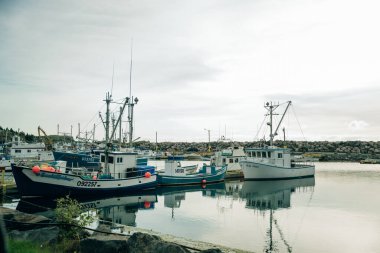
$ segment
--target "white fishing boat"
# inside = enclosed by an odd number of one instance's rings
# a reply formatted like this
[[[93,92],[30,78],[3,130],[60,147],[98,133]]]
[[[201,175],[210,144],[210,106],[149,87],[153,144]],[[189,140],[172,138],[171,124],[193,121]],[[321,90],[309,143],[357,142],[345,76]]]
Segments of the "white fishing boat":
[[[22,142],[20,137],[15,135],[12,139],[12,145],[10,151],[10,155],[15,161],[26,160],[52,161],[54,160],[54,157],[52,151],[48,150],[46,150],[46,146],[43,142],[39,143],[28,143],[23,141]]]
[[[296,162],[291,159],[290,149],[277,147],[273,145],[273,140],[290,105],[291,105],[291,101],[287,101],[287,106],[274,132],[273,131],[273,118],[274,112],[279,106],[278,104],[266,103],[265,108],[268,110],[269,122],[267,123],[270,128],[270,145],[268,146],[253,148],[249,148],[244,151],[246,151],[247,157],[240,162],[245,179],[260,180],[300,178],[314,176],[315,172],[315,165],[311,162]]]
[[[11,171],[11,164],[14,163],[14,160],[8,156],[6,156],[0,155],[0,171],[4,169],[7,172]]]
[[[246,155],[244,151],[244,148],[239,146],[233,146],[216,152],[215,152],[214,156],[211,157],[211,164],[214,164],[213,163],[217,166],[227,166],[227,173],[230,171],[241,171],[242,169],[240,165],[240,161],[244,158],[246,157]]]

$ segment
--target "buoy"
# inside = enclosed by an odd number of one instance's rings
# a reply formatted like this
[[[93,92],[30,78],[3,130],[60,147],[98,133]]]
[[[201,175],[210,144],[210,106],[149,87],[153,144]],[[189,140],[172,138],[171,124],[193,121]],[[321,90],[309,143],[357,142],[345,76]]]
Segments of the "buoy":
[[[204,178],[201,182],[202,184],[206,184],[206,180]]]
[[[32,171],[33,172],[36,174],[38,174],[40,171],[40,167],[36,165],[37,166],[33,166]]]
[[[151,177],[151,173],[150,172],[146,172],[145,175],[146,178],[150,178]]]
[[[92,178],[93,180],[97,180],[97,176],[95,174]]]
[[[144,203],[144,208],[146,209],[150,208],[151,204],[150,202],[146,201]]]
[[[51,172],[55,172],[55,169],[53,167],[49,166],[48,168],[47,166],[47,170]]]

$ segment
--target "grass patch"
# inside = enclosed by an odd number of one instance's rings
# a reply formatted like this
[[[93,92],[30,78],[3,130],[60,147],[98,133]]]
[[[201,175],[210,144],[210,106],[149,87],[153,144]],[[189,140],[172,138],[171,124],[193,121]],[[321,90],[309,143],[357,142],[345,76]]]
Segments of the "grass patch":
[[[13,240],[9,240],[8,243],[8,252],[11,253],[47,253],[54,252],[52,249],[46,246],[42,246],[41,248],[41,245],[37,243],[29,241]]]
[[[38,243],[31,241],[15,240],[9,239],[8,242],[8,253],[51,253],[74,252],[79,252],[79,242],[74,240],[64,240],[54,245],[47,245]]]

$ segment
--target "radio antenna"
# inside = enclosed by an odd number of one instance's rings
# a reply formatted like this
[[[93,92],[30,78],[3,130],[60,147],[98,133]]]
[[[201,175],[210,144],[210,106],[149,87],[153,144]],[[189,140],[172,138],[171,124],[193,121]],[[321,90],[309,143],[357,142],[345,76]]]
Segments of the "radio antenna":
[[[111,97],[113,92],[114,76],[114,64],[113,62],[113,67],[112,76],[112,80],[111,93]]]
[[[131,55],[130,70],[130,99],[131,97],[131,86],[132,72],[132,56],[133,42],[133,38],[131,38]]]

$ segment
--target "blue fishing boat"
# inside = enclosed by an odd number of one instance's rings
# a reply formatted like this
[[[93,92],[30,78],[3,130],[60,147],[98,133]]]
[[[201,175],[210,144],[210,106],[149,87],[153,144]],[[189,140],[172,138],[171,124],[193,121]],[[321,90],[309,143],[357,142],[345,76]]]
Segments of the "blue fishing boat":
[[[214,183],[223,181],[227,170],[227,166],[218,167],[213,165],[208,165],[204,164],[198,172],[192,173],[187,173],[185,168],[180,167],[175,160],[165,160],[165,168],[164,172],[158,173],[157,176],[157,184],[162,186],[167,185],[180,185],[203,184]]]
[[[121,122],[121,116],[130,98],[126,98],[117,121],[112,130],[110,127],[110,111],[109,107],[112,100],[108,92],[106,98],[107,110],[105,120],[101,118],[106,131],[105,138],[106,145],[104,151],[100,153],[100,171],[92,171],[85,168],[71,168],[69,170],[64,166],[32,166],[24,164],[12,164],[12,170],[18,190],[22,196],[60,196],[71,195],[75,196],[121,194],[128,192],[153,188],[156,186],[157,180],[156,172],[154,168],[146,168],[137,166],[137,153],[129,152],[111,151],[112,141],[116,129]]]

